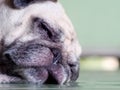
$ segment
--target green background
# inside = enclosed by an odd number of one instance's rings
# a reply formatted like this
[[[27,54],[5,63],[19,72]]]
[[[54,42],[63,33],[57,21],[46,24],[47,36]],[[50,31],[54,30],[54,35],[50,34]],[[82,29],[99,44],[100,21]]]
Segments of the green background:
[[[79,40],[83,48],[83,49],[89,47],[89,48],[93,47],[93,48],[95,47],[100,48],[98,47],[107,48],[119,48],[120,46],[120,39],[119,41],[120,35],[120,0],[59,0],[63,5],[74,26],[79,38]]]

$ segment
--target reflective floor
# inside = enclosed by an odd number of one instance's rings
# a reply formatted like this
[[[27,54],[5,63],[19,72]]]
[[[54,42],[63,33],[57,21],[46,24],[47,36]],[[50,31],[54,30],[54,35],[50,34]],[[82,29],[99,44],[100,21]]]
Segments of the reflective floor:
[[[85,71],[81,71],[80,76],[80,77],[76,83],[72,83],[65,85],[43,85],[27,84],[0,84],[0,90],[108,90],[106,89],[111,90],[120,90],[120,71],[112,72],[99,72],[95,71],[97,72],[93,71],[95,72],[91,71],[93,72],[88,71],[90,72]]]

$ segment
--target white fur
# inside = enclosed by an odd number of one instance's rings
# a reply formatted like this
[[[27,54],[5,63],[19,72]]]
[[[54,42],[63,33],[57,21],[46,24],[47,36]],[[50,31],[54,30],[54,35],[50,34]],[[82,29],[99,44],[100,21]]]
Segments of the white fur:
[[[37,38],[35,35],[33,39],[33,35],[28,33],[30,31],[31,19],[34,17],[38,17],[43,19],[47,21],[51,26],[57,30],[59,27],[63,31],[65,35],[64,39],[66,48],[66,51],[67,49],[69,53],[70,51],[77,54],[78,56],[81,52],[81,48],[79,46],[77,41],[75,40],[74,43],[71,43],[71,41],[72,39],[76,39],[76,35],[72,24],[71,22],[65,13],[63,8],[62,7],[58,1],[58,3],[54,3],[49,1],[44,3],[39,3],[33,4],[29,6],[26,8],[18,10],[16,9],[12,9],[6,6],[4,3],[5,2],[0,2],[3,3],[1,6],[0,7],[0,38],[1,40],[4,36],[5,42],[5,44],[9,45],[10,44],[16,40],[18,38],[20,38],[20,41],[24,41],[23,42]],[[77,47],[78,48],[73,48],[73,47]],[[72,44],[74,45],[71,45]],[[69,46],[71,47],[68,47]]]

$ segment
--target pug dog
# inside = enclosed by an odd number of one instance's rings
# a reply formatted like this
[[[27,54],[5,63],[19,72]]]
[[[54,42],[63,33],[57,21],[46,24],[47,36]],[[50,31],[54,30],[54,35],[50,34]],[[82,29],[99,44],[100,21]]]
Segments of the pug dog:
[[[18,82],[45,84],[64,84],[70,82],[76,81],[79,75],[79,62],[81,51],[81,46],[80,46],[75,33],[73,26],[71,22],[65,13],[65,12],[59,1],[55,0],[0,0],[0,83],[20,83]]]

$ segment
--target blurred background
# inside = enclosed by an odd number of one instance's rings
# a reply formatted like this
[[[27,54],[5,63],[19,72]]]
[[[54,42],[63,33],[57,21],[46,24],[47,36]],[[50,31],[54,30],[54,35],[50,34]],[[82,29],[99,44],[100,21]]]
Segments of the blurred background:
[[[60,0],[60,1],[63,5],[75,28],[76,31],[81,45],[83,50],[80,63],[81,65],[81,70],[85,70],[89,71],[91,70],[110,71],[115,71],[119,70],[119,66],[120,48],[120,39],[119,41],[120,35],[120,0]]]

